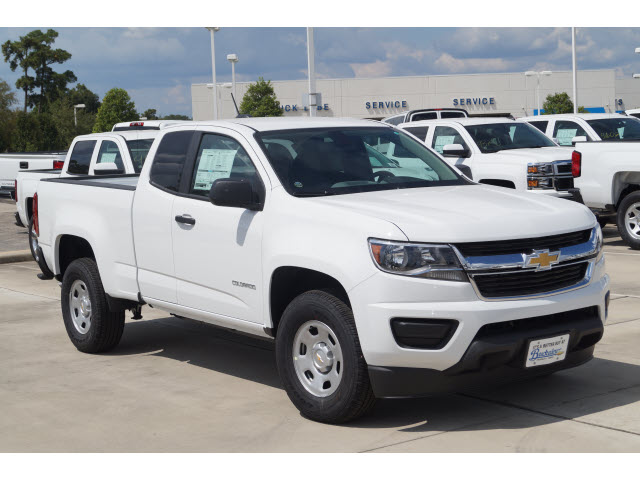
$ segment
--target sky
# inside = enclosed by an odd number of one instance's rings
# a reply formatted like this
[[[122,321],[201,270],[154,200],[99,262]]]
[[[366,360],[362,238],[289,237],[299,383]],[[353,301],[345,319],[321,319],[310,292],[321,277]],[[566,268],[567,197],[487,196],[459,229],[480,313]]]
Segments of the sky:
[[[430,28],[315,28],[316,70],[318,78],[376,77],[414,75],[514,72],[530,70],[571,70],[571,28]],[[209,32],[204,28],[76,28],[55,28],[60,34],[54,46],[71,52],[71,60],[58,67],[58,71],[69,69],[75,73],[79,81],[101,97],[111,88],[120,87],[128,91],[140,112],[153,107],[161,114],[191,114],[191,84],[211,82],[211,53]],[[236,71],[236,81],[255,81],[260,75],[268,80],[306,79],[306,28],[220,28],[215,37],[217,82],[231,81],[231,67],[225,56],[232,52],[239,56]],[[613,68],[620,77],[640,72],[640,55],[633,52],[640,44],[640,28],[577,28],[577,69]],[[17,39],[34,28],[0,28],[0,43]],[[19,74],[10,71],[8,64],[0,61],[0,77],[14,87]]]

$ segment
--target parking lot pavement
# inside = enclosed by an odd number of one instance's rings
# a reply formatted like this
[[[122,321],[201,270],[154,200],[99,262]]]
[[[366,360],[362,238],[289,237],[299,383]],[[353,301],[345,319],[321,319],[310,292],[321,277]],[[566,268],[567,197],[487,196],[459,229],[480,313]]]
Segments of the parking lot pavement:
[[[16,211],[16,203],[6,196],[0,195],[0,252],[24,250],[29,249],[28,240],[27,229],[16,225],[14,216]]]
[[[73,348],[62,325],[57,282],[36,280],[37,266],[31,262],[0,265],[0,411],[0,451],[56,452],[273,451],[338,452],[345,451],[478,452],[497,451],[574,452],[608,451],[640,452],[640,288],[637,273],[640,269],[640,254],[618,244],[608,228],[606,252],[613,293],[606,335],[596,348],[596,358],[588,364],[544,378],[491,390],[420,399],[380,401],[370,416],[343,426],[322,425],[302,418],[283,392],[276,370],[272,343],[234,334],[203,323],[175,318],[146,307],[143,320],[127,322],[121,344],[109,355],[84,355]]]

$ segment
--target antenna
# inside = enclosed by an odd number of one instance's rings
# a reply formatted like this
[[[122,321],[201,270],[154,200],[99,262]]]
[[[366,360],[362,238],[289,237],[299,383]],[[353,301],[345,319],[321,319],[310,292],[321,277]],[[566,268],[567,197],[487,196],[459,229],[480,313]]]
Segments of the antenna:
[[[247,114],[242,114],[240,113],[235,99],[233,93],[231,93],[231,97],[233,101],[237,114],[236,118],[248,118],[252,116]]]

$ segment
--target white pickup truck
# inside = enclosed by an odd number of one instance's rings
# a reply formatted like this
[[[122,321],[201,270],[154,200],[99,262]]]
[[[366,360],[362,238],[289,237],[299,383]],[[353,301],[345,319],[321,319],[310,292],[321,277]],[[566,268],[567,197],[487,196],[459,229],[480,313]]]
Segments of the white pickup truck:
[[[414,122],[398,125],[403,129],[412,134],[442,155],[453,165],[470,178],[479,183],[487,184],[559,197],[567,199],[575,199],[569,190],[573,188],[573,180],[571,172],[571,159],[568,151],[558,146],[533,127],[525,123],[503,118],[486,118],[478,117]]]
[[[37,152],[35,153],[0,153],[0,193],[13,194],[15,187],[15,181],[20,170],[61,169],[67,152]]]
[[[467,111],[463,109],[451,108],[430,108],[426,109],[420,109],[403,112],[383,119],[380,121],[393,125],[424,120],[429,120],[455,118],[464,118],[468,117]]]
[[[547,374],[590,361],[606,320],[610,284],[602,250],[602,233],[593,214],[582,204],[470,182],[423,144],[395,127],[365,120],[258,118],[173,126],[160,133],[139,176],[59,178],[42,181],[34,203],[35,226],[45,267],[61,282],[61,311],[69,338],[80,351],[92,353],[114,349],[123,333],[125,310],[132,309],[137,319],[144,304],[186,317],[275,340],[277,368],[289,398],[306,417],[325,422],[345,422],[368,412],[377,397],[406,397]],[[390,151],[390,143],[404,160],[380,168],[378,153]]]
[[[39,261],[37,254],[37,237],[34,233],[32,224],[33,204],[33,199],[42,179],[49,178],[67,177],[75,175],[89,175],[132,174],[140,172],[152,143],[155,137],[159,134],[159,129],[140,131],[136,130],[113,133],[102,133],[79,136],[74,139],[66,156],[61,162],[61,169],[47,170],[19,171],[15,183],[14,198],[16,202],[16,224],[28,227],[29,233],[29,246],[35,260]]]
[[[572,157],[575,192],[580,198],[582,202],[598,215],[601,225],[610,219],[617,223],[618,230],[623,240],[633,249],[640,249],[640,141],[608,143],[582,142],[576,144]]]
[[[632,116],[619,114],[596,114],[587,113],[583,114],[557,114],[527,117],[520,117],[516,121],[524,121],[534,126],[544,133],[548,138],[552,139],[561,146],[570,147],[579,141],[600,142],[635,141],[640,141],[640,120]]]

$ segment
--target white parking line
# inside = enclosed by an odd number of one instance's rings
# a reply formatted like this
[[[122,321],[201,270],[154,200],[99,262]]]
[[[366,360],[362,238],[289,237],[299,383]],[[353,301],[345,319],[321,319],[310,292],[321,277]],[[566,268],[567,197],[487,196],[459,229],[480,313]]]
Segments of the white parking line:
[[[626,253],[610,252],[604,251],[605,255],[617,255],[634,256],[640,256],[640,254]]]

